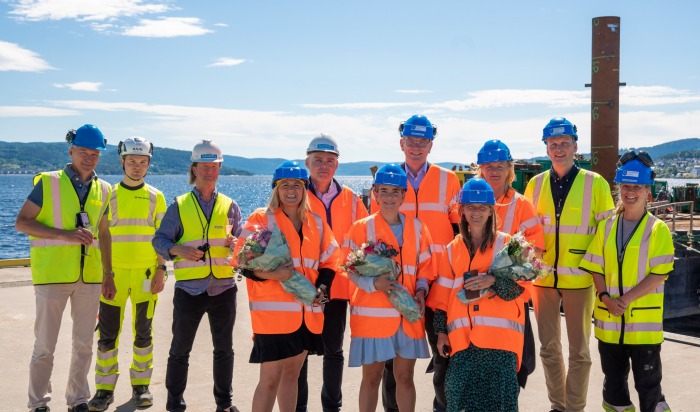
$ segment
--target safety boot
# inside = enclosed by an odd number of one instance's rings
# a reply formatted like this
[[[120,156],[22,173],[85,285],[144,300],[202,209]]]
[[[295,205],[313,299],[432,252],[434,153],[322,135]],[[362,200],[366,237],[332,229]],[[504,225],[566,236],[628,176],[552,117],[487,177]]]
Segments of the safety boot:
[[[132,398],[135,406],[140,407],[149,407],[153,405],[153,397],[149,390],[147,385],[138,385],[134,386],[133,385]]]
[[[89,411],[94,412],[99,412],[106,411],[109,405],[114,402],[113,391],[107,390],[98,389],[93,398],[88,402]]]

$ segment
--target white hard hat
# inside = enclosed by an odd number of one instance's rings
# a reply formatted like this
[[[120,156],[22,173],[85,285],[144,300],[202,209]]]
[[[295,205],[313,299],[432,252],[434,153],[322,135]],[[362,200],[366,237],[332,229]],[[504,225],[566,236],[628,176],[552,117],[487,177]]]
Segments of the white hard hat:
[[[130,137],[118,143],[118,154],[122,157],[129,155],[141,155],[151,157],[153,150],[153,144],[146,139],[141,137]]]
[[[212,162],[219,163],[223,162],[223,156],[222,151],[219,146],[215,144],[210,140],[202,140],[200,143],[196,144],[192,151],[191,160],[193,162],[197,162],[208,163]]]
[[[321,133],[320,135],[312,139],[307,149],[307,154],[315,152],[326,152],[333,153],[339,156],[339,152],[337,143],[333,137],[327,134]]]

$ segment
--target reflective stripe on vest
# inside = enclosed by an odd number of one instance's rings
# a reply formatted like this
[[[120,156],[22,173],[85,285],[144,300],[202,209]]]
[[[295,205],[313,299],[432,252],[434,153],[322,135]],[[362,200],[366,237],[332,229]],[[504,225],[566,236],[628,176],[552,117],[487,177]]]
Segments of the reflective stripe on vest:
[[[350,311],[352,315],[381,318],[397,318],[401,316],[399,312],[394,308],[379,308],[371,307],[355,306],[351,306]]]
[[[516,332],[520,333],[524,333],[524,325],[514,321],[508,319],[496,317],[480,316],[473,316],[472,321],[473,325],[478,326],[486,326],[499,328],[510,329]]]
[[[445,277],[438,275],[436,282],[441,286],[452,289],[459,289],[463,287],[464,281],[464,277],[458,275],[453,279]],[[505,236],[499,232],[496,237],[492,251],[491,261],[493,262],[497,252],[503,248],[505,244]],[[447,247],[448,258],[451,263],[452,261],[452,254],[453,252],[451,247]],[[478,275],[482,276],[487,274],[487,272],[479,272]]]

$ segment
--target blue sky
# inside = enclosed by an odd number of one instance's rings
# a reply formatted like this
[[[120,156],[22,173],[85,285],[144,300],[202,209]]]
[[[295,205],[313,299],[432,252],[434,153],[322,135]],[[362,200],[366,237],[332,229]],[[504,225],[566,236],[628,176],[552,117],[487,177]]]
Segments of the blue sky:
[[[0,141],[61,141],[67,130],[89,122],[99,126],[112,145],[131,135],[145,136],[159,146],[189,150],[201,138],[214,139],[227,154],[248,157],[302,158],[309,140],[321,131],[333,135],[339,142],[342,161],[401,161],[396,126],[415,112],[427,115],[440,128],[429,161],[475,162],[477,149],[488,139],[499,138],[508,144],[516,158],[544,155],[540,132],[549,119],[562,114],[579,126],[581,153],[590,150],[590,92],[583,84],[590,82],[592,17],[621,16],[621,82],[620,135],[620,147],[644,146],[687,137],[700,137],[700,24],[700,3],[693,1],[477,1],[314,1],[0,0]]]

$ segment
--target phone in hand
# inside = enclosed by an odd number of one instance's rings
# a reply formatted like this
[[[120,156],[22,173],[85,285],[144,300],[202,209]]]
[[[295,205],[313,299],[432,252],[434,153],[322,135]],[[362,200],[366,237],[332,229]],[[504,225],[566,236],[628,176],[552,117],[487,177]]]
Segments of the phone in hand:
[[[468,299],[476,299],[480,297],[481,295],[481,291],[477,290],[465,289],[465,297]],[[469,278],[478,276],[478,270],[470,270],[472,271],[464,272],[463,277],[464,281],[466,282]]]
[[[443,354],[444,352],[445,356],[449,358],[451,354],[451,347],[449,345],[445,344],[442,349],[443,349]]]

